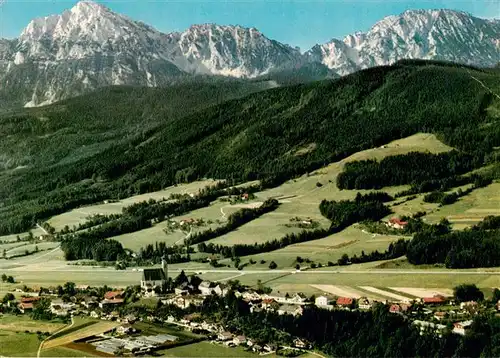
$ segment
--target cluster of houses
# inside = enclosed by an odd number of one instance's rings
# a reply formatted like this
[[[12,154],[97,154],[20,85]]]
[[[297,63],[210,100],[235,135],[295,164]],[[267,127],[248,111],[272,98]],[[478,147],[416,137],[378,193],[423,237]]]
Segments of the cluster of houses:
[[[57,298],[51,301],[50,311],[57,316],[73,314],[83,314],[95,318],[120,322],[120,326],[116,328],[111,336],[106,336],[92,343],[97,350],[108,353],[124,349],[133,353],[146,353],[170,342],[176,341],[177,337],[165,335],[151,336],[137,336],[132,325],[137,319],[134,315],[120,316],[118,307],[125,304],[124,290],[109,290],[101,299],[88,295],[79,295],[71,297],[69,303]],[[388,305],[388,309],[391,314],[406,315],[422,333],[432,330],[441,335],[448,327],[442,322],[449,322],[453,319],[462,318],[462,320],[454,322],[452,332],[458,335],[465,335],[472,325],[472,320],[467,319],[479,312],[479,304],[473,301],[465,302],[446,311],[440,311],[441,307],[450,303],[450,298],[439,295],[398,302],[380,302]],[[367,298],[338,297],[323,295],[316,297],[313,302],[301,293],[283,296],[265,294],[250,290],[236,291],[235,295],[248,302],[251,312],[271,311],[281,315],[287,314],[297,316],[302,315],[306,306],[311,305],[326,309],[369,310],[378,302]],[[163,322],[178,325],[188,330],[211,335],[214,343],[230,346],[244,346],[253,351],[261,353],[273,352],[278,348],[274,345],[258,342],[242,335],[235,335],[219,324],[202,321],[193,315],[177,320],[172,315],[163,320],[151,313],[145,320],[153,322]],[[223,283],[203,281],[196,288],[189,281],[179,285],[172,294],[159,297],[163,304],[172,304],[183,309],[193,306],[201,306],[208,295],[226,296],[231,288]],[[142,295],[146,297],[149,289],[162,285],[167,278],[167,268],[164,261],[161,268],[144,270],[141,282]],[[29,312],[41,297],[33,295],[21,298],[17,306],[21,312]],[[297,338],[294,342],[295,348],[304,349],[309,348],[309,343]],[[500,311],[500,300],[496,307]]]
[[[474,314],[478,313],[478,303],[474,301],[464,302],[460,303],[460,311],[452,310],[446,312],[442,311],[434,311],[424,307],[434,306],[438,307],[445,304],[449,303],[449,298],[441,295],[435,295],[435,296],[416,299],[411,302],[409,301],[393,303],[389,305],[389,312],[393,314],[399,314],[406,315],[415,314],[415,309],[423,306],[422,314],[434,317],[434,321],[441,321],[447,318]],[[316,306],[329,309],[336,307],[342,307],[347,309],[351,309],[355,307],[359,309],[370,310],[376,301],[372,301],[366,298],[362,298],[356,301],[355,299],[346,297],[339,297],[334,301],[325,296],[318,296],[315,301]],[[414,320],[413,324],[421,329],[421,334],[430,329],[441,335],[447,326],[439,323],[435,323],[430,321]],[[464,336],[473,323],[472,319],[453,323],[452,333]],[[500,300],[495,307],[500,311]],[[385,301],[380,303],[388,304],[389,303]]]
[[[77,297],[75,296],[71,298],[71,301],[65,303],[61,298],[51,299],[50,310],[52,314],[59,316],[66,316],[73,313],[80,313],[87,314],[95,318],[101,318],[102,316],[97,313],[93,309],[111,307],[117,307],[124,304],[123,291],[120,290],[116,291],[109,291],[105,293],[104,298],[100,300],[96,297],[86,295]],[[34,305],[43,297],[37,294],[25,297],[21,297],[17,305],[17,307],[21,313],[29,313],[34,309]]]
[[[213,343],[218,343],[223,344],[230,347],[243,346],[248,347],[248,349],[256,353],[271,353],[276,352],[279,347],[276,344],[270,343],[259,344],[259,342],[253,339],[248,338],[243,335],[235,335],[228,331],[224,331],[219,333]],[[296,338],[293,342],[293,347],[300,349],[308,349],[312,348],[312,345],[304,339]]]

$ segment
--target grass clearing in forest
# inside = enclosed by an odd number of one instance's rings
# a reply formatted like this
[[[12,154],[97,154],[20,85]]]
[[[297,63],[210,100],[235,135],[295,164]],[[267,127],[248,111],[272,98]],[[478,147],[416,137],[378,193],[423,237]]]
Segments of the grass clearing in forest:
[[[290,219],[297,217],[303,219],[310,218],[317,222],[323,227],[329,227],[329,222],[320,214],[319,205],[323,199],[332,200],[346,200],[353,199],[358,192],[365,194],[373,190],[339,190],[336,185],[336,177],[343,169],[345,163],[356,160],[375,159],[382,159],[389,155],[405,154],[412,151],[426,151],[434,153],[446,152],[452,149],[441,142],[432,134],[421,133],[403,139],[394,141],[384,146],[359,152],[343,160],[329,165],[302,177],[290,180],[279,186],[256,194],[256,200],[264,201],[269,198],[274,198],[279,200],[281,204],[278,209],[242,226],[235,231],[210,241],[211,243],[227,245],[242,243],[250,244],[264,242],[279,238],[288,233],[301,231],[302,229],[296,227],[288,228],[285,224],[291,224]],[[408,187],[406,186],[384,188],[383,191],[394,194]],[[365,252],[371,251],[371,247],[366,247]],[[359,241],[365,241],[361,237]]]
[[[431,213],[425,216],[426,220],[431,223],[436,223],[444,217],[454,224],[454,229],[462,229],[476,224],[481,221],[485,217],[489,215],[500,215],[500,182],[495,182],[483,188],[476,189],[469,194],[461,198],[456,202],[452,204],[443,206]]]
[[[277,198],[281,204],[277,210],[266,214],[240,227],[235,231],[214,239],[208,242],[230,246],[234,244],[264,242],[279,238],[289,233],[302,231],[290,220],[297,217],[304,220],[309,218],[317,222],[320,227],[327,227],[330,223],[320,214],[319,205],[322,199],[335,200],[342,200],[353,199],[359,190],[339,190],[336,185],[336,177],[342,170],[345,163],[355,160],[372,159],[381,159],[390,155],[403,154],[413,151],[428,151],[434,153],[448,151],[452,149],[438,140],[431,134],[420,133],[403,139],[394,141],[384,146],[359,152],[343,160],[329,165],[302,177],[290,180],[275,188],[255,193],[256,198],[247,205],[252,205],[263,201],[269,198]],[[164,242],[170,245],[182,243],[186,233],[176,231],[165,234],[162,230],[169,224],[162,222],[153,227],[133,233],[113,237],[127,248],[137,251],[140,247],[157,242]],[[212,225],[195,229],[195,231],[213,228],[224,223],[225,219],[233,212],[240,209],[242,205],[231,205],[227,202],[217,200],[208,207],[199,209],[172,219],[179,220],[186,218],[202,219],[206,222],[211,221]],[[408,187],[406,186],[383,188],[390,194],[394,194]],[[191,184],[174,187],[177,192],[183,192],[184,188]],[[110,206],[117,205],[121,208],[128,199],[119,203],[103,204]],[[207,182],[197,182],[194,188],[207,186]],[[102,204],[80,209],[97,208],[103,208]],[[360,190],[361,193],[368,193],[372,190]],[[249,185],[255,182],[241,184]],[[130,199],[137,200],[137,196]]]
[[[151,199],[157,200],[166,199],[172,194],[196,194],[199,190],[208,186],[214,185],[218,182],[216,180],[208,179],[209,180],[198,181],[187,184],[183,184],[172,186],[160,191],[137,195],[119,201],[87,206],[75,209],[65,213],[53,217],[47,222],[58,230],[63,229],[67,224],[70,228],[86,221],[86,218],[92,215],[101,214],[105,215],[114,214],[120,214],[123,208],[133,204]]]

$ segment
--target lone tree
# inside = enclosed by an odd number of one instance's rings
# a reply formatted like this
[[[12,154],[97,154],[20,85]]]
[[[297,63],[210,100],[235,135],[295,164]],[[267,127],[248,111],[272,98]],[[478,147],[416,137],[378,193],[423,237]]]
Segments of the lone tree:
[[[484,295],[482,291],[474,284],[463,284],[454,288],[454,296],[455,300],[459,302],[476,301],[480,301],[484,299]]]

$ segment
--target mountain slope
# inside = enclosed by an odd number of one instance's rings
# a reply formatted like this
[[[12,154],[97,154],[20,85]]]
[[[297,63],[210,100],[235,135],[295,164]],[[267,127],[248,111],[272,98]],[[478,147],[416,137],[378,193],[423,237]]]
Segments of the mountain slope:
[[[183,117],[226,100],[238,98],[251,93],[269,88],[269,82],[246,82],[238,80],[217,78],[211,77],[191,83],[176,85],[163,89],[132,87],[109,87],[79,98],[74,101],[62,101],[47,108],[36,108],[11,111],[0,115],[0,170],[19,168],[41,168],[63,163],[71,163],[79,159],[94,155],[111,146],[126,142],[154,131],[160,125],[174,119]]]
[[[39,106],[92,91],[98,88],[111,85],[125,85],[159,87],[191,81],[194,75],[220,75],[241,78],[256,78],[279,73],[279,83],[304,82],[350,74],[360,69],[391,64],[400,59],[411,58],[438,59],[488,67],[500,62],[500,20],[483,20],[465,13],[448,10],[408,11],[398,16],[389,16],[374,25],[368,32],[349,35],[343,41],[335,39],[328,43],[315,46],[304,54],[297,49],[270,39],[254,28],[210,24],[194,25],[182,32],[164,34],[145,24],[116,13],[106,7],[90,1],[83,1],[61,14],[33,20],[16,40],[0,40],[0,106]],[[331,71],[321,69],[322,64]]]
[[[477,166],[495,158],[493,149],[500,146],[500,102],[488,89],[500,94],[500,75],[494,71],[481,71],[450,64],[407,61],[390,66],[372,68],[335,80],[278,88],[260,92],[188,115],[163,122],[154,132],[147,132],[104,149],[94,156],[77,157],[69,164],[61,160],[58,165],[13,171],[0,176],[0,197],[4,198],[0,213],[4,229],[25,229],[35,220],[86,203],[161,189],[176,182],[181,173],[188,173],[191,178],[211,177],[220,179],[279,181],[313,170],[363,149],[379,146],[393,140],[421,132],[433,132],[450,146],[472,153]],[[120,113],[148,111],[147,102],[133,102],[134,93],[117,96],[104,98],[102,93],[71,99],[64,105],[68,108],[85,108],[85,111],[61,111],[60,104],[37,109],[38,118],[60,116],[59,121],[98,123],[108,120],[120,120]],[[11,121],[12,130],[29,131],[32,125],[28,118],[20,114]],[[154,115],[163,117],[166,109],[159,107]],[[41,146],[50,147],[50,143],[39,142]],[[81,150],[74,146],[73,154]]]

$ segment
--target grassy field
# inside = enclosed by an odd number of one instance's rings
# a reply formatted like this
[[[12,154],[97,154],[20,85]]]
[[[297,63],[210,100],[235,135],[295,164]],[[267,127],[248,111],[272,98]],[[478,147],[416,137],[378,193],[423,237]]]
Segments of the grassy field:
[[[311,286],[312,284],[317,285],[367,286],[382,287],[380,288],[397,286],[404,287],[439,288],[446,288],[450,289],[464,283],[475,284],[479,287],[484,288],[489,290],[494,287],[500,287],[500,275],[493,275],[485,274],[483,275],[463,273],[459,274],[434,274],[430,275],[426,274],[420,275],[413,274],[409,275],[403,273],[399,274],[382,274],[374,272],[375,273],[348,273],[327,275],[329,274],[320,275],[307,273],[293,274],[283,276],[265,284],[273,289],[273,291],[283,293],[302,292],[306,294],[318,294],[318,289]],[[246,282],[243,275],[240,282]]]
[[[201,336],[185,330],[175,325],[165,325],[161,326],[148,323],[144,322],[134,322],[133,327],[141,331],[141,335],[147,335],[168,334],[173,335],[179,337],[180,341],[188,341],[194,339],[200,338]]]
[[[461,198],[455,203],[441,207],[439,211],[435,211],[427,215],[426,218],[429,222],[436,222],[445,217],[454,224],[454,228],[459,229],[471,226],[482,220],[485,216],[492,215],[500,215],[500,183],[496,182],[484,188],[477,189],[468,195]]]
[[[31,253],[31,252],[35,251],[38,246],[38,251],[44,251],[53,249],[58,246],[59,246],[59,242],[38,242],[40,243],[32,244],[28,244],[20,246],[16,246],[12,248],[8,249],[6,249],[7,257],[23,254],[27,251]],[[4,246],[0,245],[0,250],[3,250]]]
[[[61,347],[57,347],[45,350],[42,350],[40,356],[43,357],[86,357],[93,356],[88,353],[90,352],[85,352],[74,349],[69,348],[64,346],[59,346]]]
[[[308,258],[316,263],[320,263],[326,266],[329,261],[335,262],[345,253],[351,256],[355,254],[359,256],[363,250],[366,253],[376,250],[385,251],[391,242],[398,240],[402,236],[375,235],[363,232],[360,228],[352,226],[339,233],[334,234],[322,239],[307,242],[288,246],[282,249],[266,253],[259,254],[242,258],[243,263],[251,259],[258,262],[250,267],[262,269],[267,267],[271,261],[275,261],[279,268],[290,268],[295,267],[297,255],[303,258]],[[265,260],[266,264],[260,264],[260,260]],[[303,268],[309,265],[303,262]],[[230,262],[225,260],[220,263]]]
[[[16,241],[18,236],[21,238],[24,238],[29,236],[28,232],[23,233],[17,234],[2,236],[0,236],[0,242],[12,242]],[[36,237],[41,235],[45,233],[41,229],[37,227],[32,230],[31,229],[32,234]]]
[[[177,244],[181,244],[187,233],[178,230],[166,233],[162,230],[168,226],[168,221],[163,221],[150,228],[135,232],[114,237],[113,238],[121,243],[125,247],[134,250],[138,250],[148,244],[153,244],[156,242],[164,242],[170,245]],[[219,201],[215,201],[210,206],[193,211],[188,214],[171,218],[171,220],[179,222],[184,219],[189,218],[198,219],[202,219],[206,222],[211,221],[214,223],[199,227],[193,227],[193,233],[211,228],[214,228],[218,226],[217,221],[222,219],[221,209],[228,204]]]
[[[339,162],[334,163],[302,177],[288,181],[280,186],[256,194],[256,201],[263,201],[268,198],[277,198],[281,204],[277,210],[267,214],[239,228],[233,232],[210,241],[212,243],[228,245],[239,243],[247,243],[262,242],[281,237],[288,233],[301,231],[297,228],[289,228],[284,225],[289,224],[291,219],[295,217],[304,218],[310,218],[320,223],[323,227],[329,224],[319,211],[319,205],[322,199],[337,200],[353,199],[358,192],[365,193],[370,191],[346,190],[339,190],[336,185],[336,177],[342,170],[345,163],[356,160],[373,159],[381,159],[390,155],[403,154],[413,151],[426,151],[437,153],[451,150],[451,148],[445,145],[430,134],[418,134],[410,137],[392,142],[382,147],[359,152]],[[394,194],[406,188],[406,186],[383,188],[390,194]],[[361,234],[357,236],[360,241],[364,241]]]
[[[74,322],[72,326],[68,326],[60,331],[56,333],[52,336],[50,340],[56,339],[60,337],[65,336],[71,333],[90,326],[100,321],[98,320],[86,317],[75,317],[74,316],[73,321]]]
[[[259,354],[247,351],[242,347],[235,347],[231,348],[219,344],[215,344],[207,342],[200,342],[198,343],[192,344],[159,351],[162,356],[171,357],[244,357],[259,357]],[[304,358],[312,358],[317,356],[309,353],[305,353],[299,357]],[[275,354],[266,354],[265,357],[274,358],[280,357]]]
[[[32,320],[29,316],[23,315],[12,315],[0,315],[0,331],[5,331],[22,332],[26,331],[35,332],[39,331],[42,332],[47,332],[51,333],[65,326],[65,324],[57,321],[50,322],[44,321],[38,321]]]
[[[38,349],[40,342],[36,334],[32,333],[16,332],[0,330],[0,355],[4,356],[15,357],[36,357]]]
[[[70,228],[85,221],[88,216],[98,214],[106,214],[104,215],[121,213],[123,208],[138,202],[145,201],[150,199],[159,200],[164,198],[168,198],[171,194],[195,194],[202,188],[216,183],[216,180],[205,180],[169,187],[161,191],[153,192],[139,195],[124,199],[117,202],[94,205],[83,207],[69,211],[69,212],[52,217],[48,222],[55,228],[58,230],[62,229],[67,224]]]

